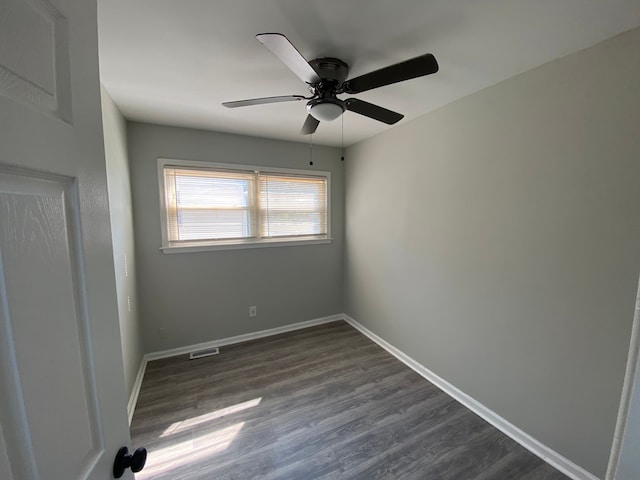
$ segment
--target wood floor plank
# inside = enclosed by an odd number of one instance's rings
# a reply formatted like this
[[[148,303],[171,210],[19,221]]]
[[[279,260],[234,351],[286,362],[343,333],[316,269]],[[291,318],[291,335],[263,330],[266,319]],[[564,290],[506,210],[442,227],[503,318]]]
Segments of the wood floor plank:
[[[135,476],[139,480],[270,479],[367,479],[472,479],[476,480],[533,479],[560,480],[566,477],[510,439],[420,376],[347,324],[341,321],[224,347],[219,355],[191,361],[186,355],[153,361],[148,364],[131,427],[133,445],[147,447],[149,454],[146,468]]]

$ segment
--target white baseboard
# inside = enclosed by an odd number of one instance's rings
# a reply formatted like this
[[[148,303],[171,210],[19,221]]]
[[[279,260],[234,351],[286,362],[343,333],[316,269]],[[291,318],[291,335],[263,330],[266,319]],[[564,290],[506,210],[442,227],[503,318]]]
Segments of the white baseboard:
[[[416,372],[479,416],[528,450],[568,476],[575,480],[598,480],[597,477],[534,438],[450,383],[440,377],[359,323],[348,315],[343,314],[342,318],[351,325]]]
[[[274,328],[206,342],[196,344],[167,350],[144,354],[128,404],[127,408],[129,423],[131,422],[139,394],[145,370],[148,362],[154,360],[190,353],[192,351],[215,347],[219,347],[266,337],[332,322],[343,320],[344,316],[341,314],[334,315]]]
[[[127,407],[128,421],[130,426],[132,420],[135,408],[138,398],[147,363],[147,359],[145,354],[142,359],[139,367]]]
[[[211,341],[196,344],[157,352],[151,353],[145,355],[148,361],[160,359],[189,353],[192,351],[234,344],[297,330],[334,321],[338,321],[343,319],[343,315],[334,315],[274,328]]]

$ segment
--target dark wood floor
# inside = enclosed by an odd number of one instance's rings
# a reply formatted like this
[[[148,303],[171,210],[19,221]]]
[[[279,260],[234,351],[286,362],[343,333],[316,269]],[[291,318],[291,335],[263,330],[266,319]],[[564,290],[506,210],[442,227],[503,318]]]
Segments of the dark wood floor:
[[[133,446],[146,446],[149,453],[146,469],[136,475],[137,480],[310,479],[491,479],[546,480],[567,478],[455,401],[343,321],[222,348],[220,355],[192,361],[183,356],[149,362],[131,427]]]

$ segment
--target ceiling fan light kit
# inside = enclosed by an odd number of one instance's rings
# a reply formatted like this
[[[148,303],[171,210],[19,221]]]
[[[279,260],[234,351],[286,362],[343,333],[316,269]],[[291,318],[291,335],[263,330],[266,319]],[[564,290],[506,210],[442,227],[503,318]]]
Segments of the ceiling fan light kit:
[[[426,54],[347,80],[349,71],[348,65],[340,59],[330,57],[315,59],[308,62],[283,34],[276,33],[256,34],[257,39],[277,57],[306,84],[312,96],[308,97],[297,95],[258,98],[223,103],[224,107],[232,108],[271,103],[306,100],[308,114],[300,133],[306,135],[314,133],[320,121],[334,121],[347,110],[390,125],[395,124],[403,118],[402,114],[387,109],[355,98],[340,99],[336,96],[343,93],[355,94],[392,84],[435,73],[440,69],[433,54]]]
[[[343,103],[334,99],[315,99],[309,101],[306,108],[309,114],[319,121],[332,121],[341,116],[345,109]]]

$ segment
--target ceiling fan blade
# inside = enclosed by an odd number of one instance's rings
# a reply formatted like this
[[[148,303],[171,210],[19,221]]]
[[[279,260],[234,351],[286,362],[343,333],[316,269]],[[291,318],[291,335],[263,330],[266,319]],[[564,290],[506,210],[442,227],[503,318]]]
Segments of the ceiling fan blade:
[[[351,98],[344,102],[347,110],[360,114],[379,121],[390,125],[395,124],[405,116],[374,104],[357,99]]]
[[[256,39],[262,43],[267,48],[301,79],[307,83],[316,83],[320,81],[320,77],[307,61],[293,45],[284,35],[276,33],[264,33],[256,35]]]
[[[255,105],[285,102],[294,101],[298,101],[306,99],[304,96],[298,95],[290,95],[286,96],[282,96],[266,97],[236,101],[227,102],[223,102],[222,105],[228,108],[232,108]]]
[[[345,93],[354,94],[359,93],[380,87],[435,73],[438,71],[439,67],[435,57],[431,54],[426,54],[366,74],[346,81],[343,85],[343,89]]]
[[[320,121],[310,115],[308,115],[301,129],[300,134],[303,135],[307,135],[315,133],[316,130],[320,122]]]

